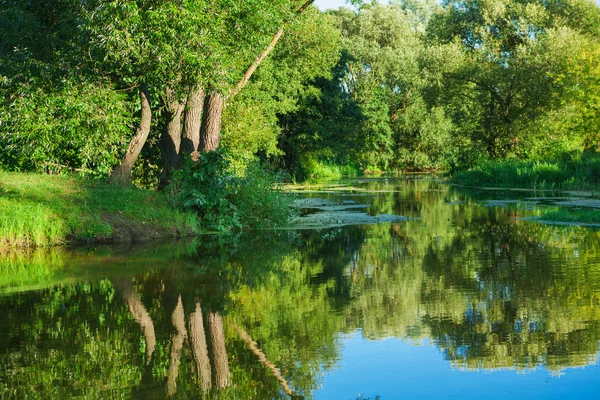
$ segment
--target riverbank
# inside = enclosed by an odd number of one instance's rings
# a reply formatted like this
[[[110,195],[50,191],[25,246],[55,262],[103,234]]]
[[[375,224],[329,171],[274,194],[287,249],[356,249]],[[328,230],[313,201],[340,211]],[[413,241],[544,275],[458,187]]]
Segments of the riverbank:
[[[575,203],[571,205],[562,207],[554,207],[543,212],[539,218],[539,220],[580,224],[597,224],[600,220],[600,201],[594,200],[598,196],[600,189],[600,158],[590,156],[564,161],[560,160],[550,161],[519,161],[513,160],[484,162],[469,170],[460,172],[450,178],[451,183],[459,185],[492,188],[490,187],[513,189],[578,191],[582,195],[595,201],[588,201],[584,204]]]
[[[483,162],[467,171],[458,172],[451,177],[450,181],[453,183],[468,186],[499,187],[516,188],[564,190],[600,190],[600,157],[593,157],[589,156],[565,161],[560,160],[548,161],[520,161],[516,160],[496,161],[489,161]]]
[[[175,210],[169,203],[165,194],[158,192],[133,188],[123,188],[114,186],[102,181],[74,176],[0,172],[0,246],[48,246],[74,242],[124,242],[190,235],[199,231],[199,224],[194,213]]]

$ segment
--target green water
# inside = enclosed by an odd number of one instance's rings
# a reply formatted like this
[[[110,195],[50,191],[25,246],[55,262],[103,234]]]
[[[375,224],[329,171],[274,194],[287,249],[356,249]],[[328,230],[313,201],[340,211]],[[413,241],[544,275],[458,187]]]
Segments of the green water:
[[[476,398],[599,398],[600,370],[596,365],[600,336],[600,232],[584,227],[553,227],[519,219],[536,214],[540,204],[493,202],[499,199],[515,199],[515,194],[499,192],[470,192],[427,179],[352,180],[346,187],[313,188],[300,195],[369,204],[365,211],[372,215],[387,213],[412,218],[404,222],[293,231],[266,231],[226,236],[204,236],[196,240],[115,247],[40,250],[35,252],[4,252],[0,261],[0,398],[204,398],[227,399],[317,398],[325,399]],[[520,193],[521,200],[534,194]]]

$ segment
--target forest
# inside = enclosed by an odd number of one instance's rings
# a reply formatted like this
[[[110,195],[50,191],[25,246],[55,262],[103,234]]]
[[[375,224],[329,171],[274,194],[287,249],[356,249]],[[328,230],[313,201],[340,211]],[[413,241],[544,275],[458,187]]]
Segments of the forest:
[[[257,193],[281,181],[297,181],[384,172],[415,171],[447,172],[460,178],[462,171],[476,171],[462,182],[496,181],[506,171],[506,184],[546,187],[596,187],[600,182],[598,97],[600,93],[600,9],[593,0],[489,0],[439,1],[431,0],[355,1],[337,10],[320,11],[310,0],[245,1],[157,0],[72,1],[0,0],[0,171],[74,175],[167,193],[176,205],[200,213],[212,228],[253,225],[243,213],[230,211],[257,200]],[[287,206],[274,195],[264,203],[274,219],[265,225],[281,225],[290,216],[275,217]],[[4,193],[19,189],[0,187]]]

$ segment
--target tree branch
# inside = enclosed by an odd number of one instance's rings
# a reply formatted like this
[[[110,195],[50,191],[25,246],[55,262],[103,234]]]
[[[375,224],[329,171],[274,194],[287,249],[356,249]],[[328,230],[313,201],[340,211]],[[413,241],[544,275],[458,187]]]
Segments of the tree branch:
[[[282,375],[280,370],[272,363],[268,360],[264,352],[259,348],[257,344],[247,332],[240,326],[236,326],[239,335],[246,343],[250,349],[257,357],[262,364],[268,368],[279,382],[286,393],[292,397],[293,393],[287,381]]]
[[[260,53],[244,74],[241,80],[229,94],[229,98],[235,97],[247,84],[258,67],[273,50],[275,46],[284,32],[284,26],[290,21],[285,21],[281,27],[279,27],[277,31],[266,48]],[[307,0],[295,13],[296,16],[304,12],[315,0]]]

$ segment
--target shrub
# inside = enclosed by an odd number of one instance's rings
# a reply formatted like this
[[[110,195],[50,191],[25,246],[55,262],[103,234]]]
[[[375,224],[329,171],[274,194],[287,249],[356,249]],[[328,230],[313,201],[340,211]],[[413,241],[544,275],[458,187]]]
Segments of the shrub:
[[[241,177],[231,172],[230,164],[224,153],[218,150],[200,154],[197,160],[188,159],[182,169],[176,172],[168,189],[173,203],[187,210],[192,210],[198,214],[204,227],[211,230],[226,231],[234,229],[267,228],[286,225],[294,218],[296,211],[292,205],[291,196],[282,192],[276,185],[274,175],[253,162]]]
[[[127,144],[127,138],[131,136],[129,123],[132,103],[126,94],[116,92],[106,83],[84,83],[67,81],[59,87],[49,88],[30,85],[14,86],[0,85],[0,157],[0,168],[10,171],[23,171],[54,172],[67,171],[75,169],[98,176],[107,176],[113,167],[119,160]]]

